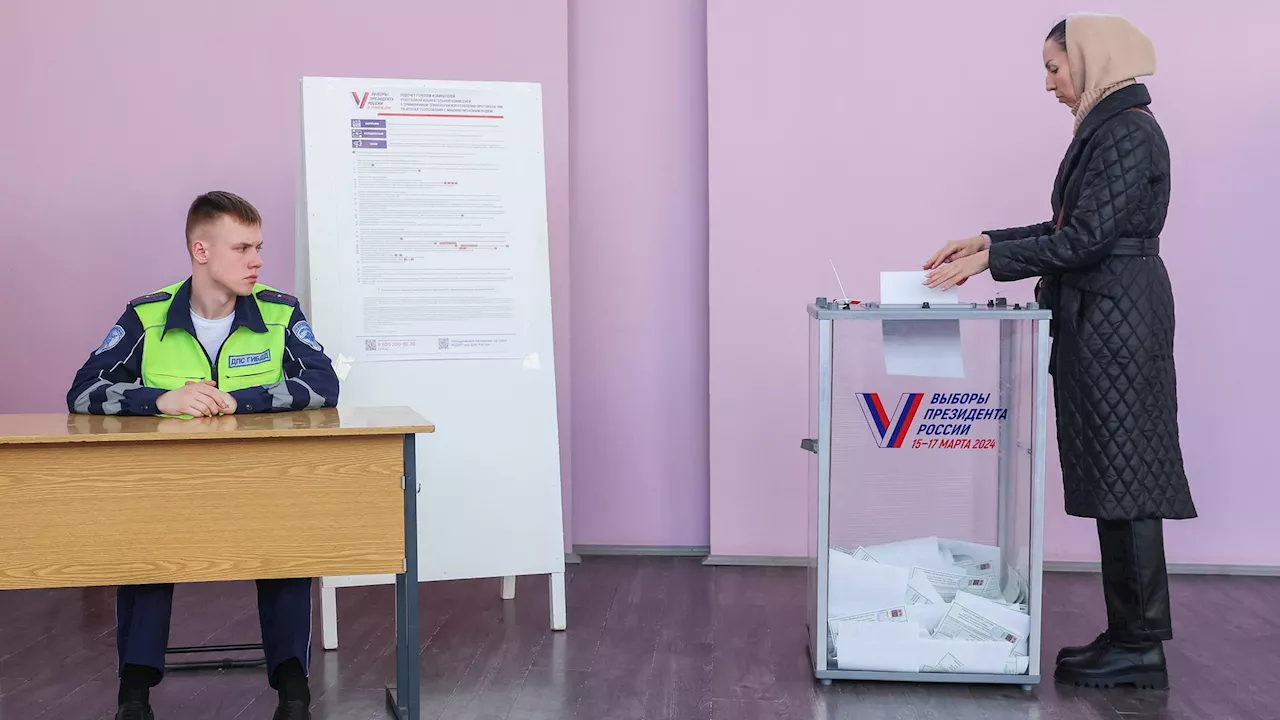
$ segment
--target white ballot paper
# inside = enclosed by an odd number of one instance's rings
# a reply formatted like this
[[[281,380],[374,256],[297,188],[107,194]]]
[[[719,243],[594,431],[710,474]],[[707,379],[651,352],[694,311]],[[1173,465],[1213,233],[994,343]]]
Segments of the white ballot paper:
[[[927,633],[918,623],[909,621],[889,623],[844,621],[840,624],[835,643],[838,668],[845,670],[859,670],[893,672],[920,672],[919,654],[916,649],[923,639],[922,634]]]
[[[904,604],[895,607],[861,613],[830,618],[829,621],[832,635],[838,637],[840,627],[849,622],[908,622],[908,608]]]
[[[829,553],[828,618],[846,617],[905,604],[909,583],[910,568],[899,567],[858,560],[847,554],[833,548]]]
[[[914,567],[909,580],[909,584],[914,581],[917,585],[924,584],[931,584],[942,602],[952,602],[959,592],[968,593],[981,596],[987,593],[989,587],[996,584],[993,578],[971,576],[964,572],[948,572],[919,567]]]
[[[943,618],[950,609],[950,603],[937,603],[933,604],[923,604],[907,605],[906,610],[906,620],[917,623],[932,635]]]
[[[960,303],[958,288],[954,287],[947,290],[925,287],[925,282],[929,271],[884,271],[880,272],[881,296],[880,303],[885,304],[909,304],[920,305],[927,302],[931,305],[946,304],[956,304]]]
[[[1003,674],[1025,674],[1029,666],[1029,657],[1010,656],[1007,652],[1007,644],[991,641],[980,642],[935,639],[917,644],[917,658],[921,663],[919,672],[957,672]]]
[[[929,638],[927,631],[914,621],[884,623],[845,621],[835,641],[838,667],[843,670],[859,670],[889,672],[932,672],[1006,674],[1025,674],[1029,665],[1029,658],[1009,655],[1009,644],[998,641],[973,641]]]
[[[851,553],[853,557],[858,560],[872,562],[878,562],[864,547],[860,546]]]
[[[956,596],[947,613],[942,619],[934,633],[934,637],[974,641],[1003,641],[1014,655],[1028,656],[1028,635],[1030,628],[1030,616],[991,600],[963,593]]]
[[[998,547],[931,536],[884,544],[830,549],[828,586],[829,649],[840,669],[897,672],[951,672],[1021,674],[1027,673],[1030,623],[1025,580],[1010,566],[1006,588],[996,572],[1002,557]]]
[[[1027,612],[1026,608],[1029,597],[1029,588],[1025,579],[1010,566],[1008,576],[1009,580],[1008,584],[1003,590],[1003,597],[996,597],[997,601],[1001,600],[1007,604],[1023,607],[1023,612]]]
[[[886,371],[890,375],[928,377],[963,378],[964,370],[959,320],[884,320],[882,326]],[[932,306],[959,303],[958,289],[954,288],[944,291],[923,286],[927,271],[905,271],[901,272],[881,272],[881,305],[904,304],[920,305],[927,302]]]
[[[928,605],[942,605],[947,602],[942,596],[935,585],[922,573],[917,573],[914,568],[912,573],[909,577],[906,599],[909,605],[923,604]]]
[[[993,575],[1001,560],[1001,554],[999,548],[965,541],[948,539],[939,539],[939,547],[950,554],[956,565],[967,568],[970,574],[977,575]]]
[[[931,536],[869,546],[859,546],[854,553],[854,558],[903,567],[913,567],[918,566],[937,570],[954,571],[955,561],[951,551],[943,547],[942,543],[937,536]]]

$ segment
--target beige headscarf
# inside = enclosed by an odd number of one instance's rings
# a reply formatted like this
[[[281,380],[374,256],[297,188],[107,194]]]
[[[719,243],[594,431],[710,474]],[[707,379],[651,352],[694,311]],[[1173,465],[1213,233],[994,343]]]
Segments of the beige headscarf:
[[[1066,34],[1067,53],[1078,102],[1073,108],[1075,119],[1074,134],[1086,115],[1101,99],[1122,88],[1136,83],[1136,78],[1155,74],[1156,62],[1154,47],[1150,39],[1129,21],[1119,16],[1083,13],[1068,15]]]

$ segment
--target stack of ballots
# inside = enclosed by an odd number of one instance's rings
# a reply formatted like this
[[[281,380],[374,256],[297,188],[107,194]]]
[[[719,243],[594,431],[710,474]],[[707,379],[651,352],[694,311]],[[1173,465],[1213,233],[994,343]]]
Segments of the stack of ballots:
[[[828,599],[829,652],[839,669],[912,673],[921,672],[1026,674],[1028,667],[1030,619],[1027,606],[1028,590],[1025,579],[1010,567],[1002,588],[999,575],[1000,551],[997,547],[935,537],[928,537],[851,549],[832,546],[829,552]]]

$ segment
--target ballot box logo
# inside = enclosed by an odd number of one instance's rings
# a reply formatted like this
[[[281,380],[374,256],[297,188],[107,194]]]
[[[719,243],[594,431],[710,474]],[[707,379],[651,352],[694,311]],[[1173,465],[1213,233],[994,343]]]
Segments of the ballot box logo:
[[[1007,409],[991,406],[991,393],[901,393],[892,413],[887,410],[889,398],[877,393],[857,393],[858,402],[878,447],[896,449],[965,449],[990,450],[996,447],[995,431],[986,421],[1003,421],[1007,419]],[[978,433],[992,435],[985,437],[975,437]]]
[[[900,448],[907,437],[913,422],[924,400],[924,393],[903,393],[893,413],[889,414],[886,410],[879,393],[860,393],[861,407],[874,434],[878,446],[884,448]]]

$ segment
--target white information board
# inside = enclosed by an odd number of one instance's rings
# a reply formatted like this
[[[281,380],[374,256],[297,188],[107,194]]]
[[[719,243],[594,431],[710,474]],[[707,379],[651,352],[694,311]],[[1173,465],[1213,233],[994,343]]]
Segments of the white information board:
[[[503,597],[514,594],[514,575],[550,574],[552,627],[564,629],[564,552],[550,286],[541,93],[539,84],[303,77],[297,261],[299,292],[316,335],[342,377],[340,405],[408,405],[435,424],[437,432],[417,437],[419,576],[423,581],[503,577]],[[393,575],[323,578],[322,591],[326,649],[337,646],[334,588],[395,582]]]

